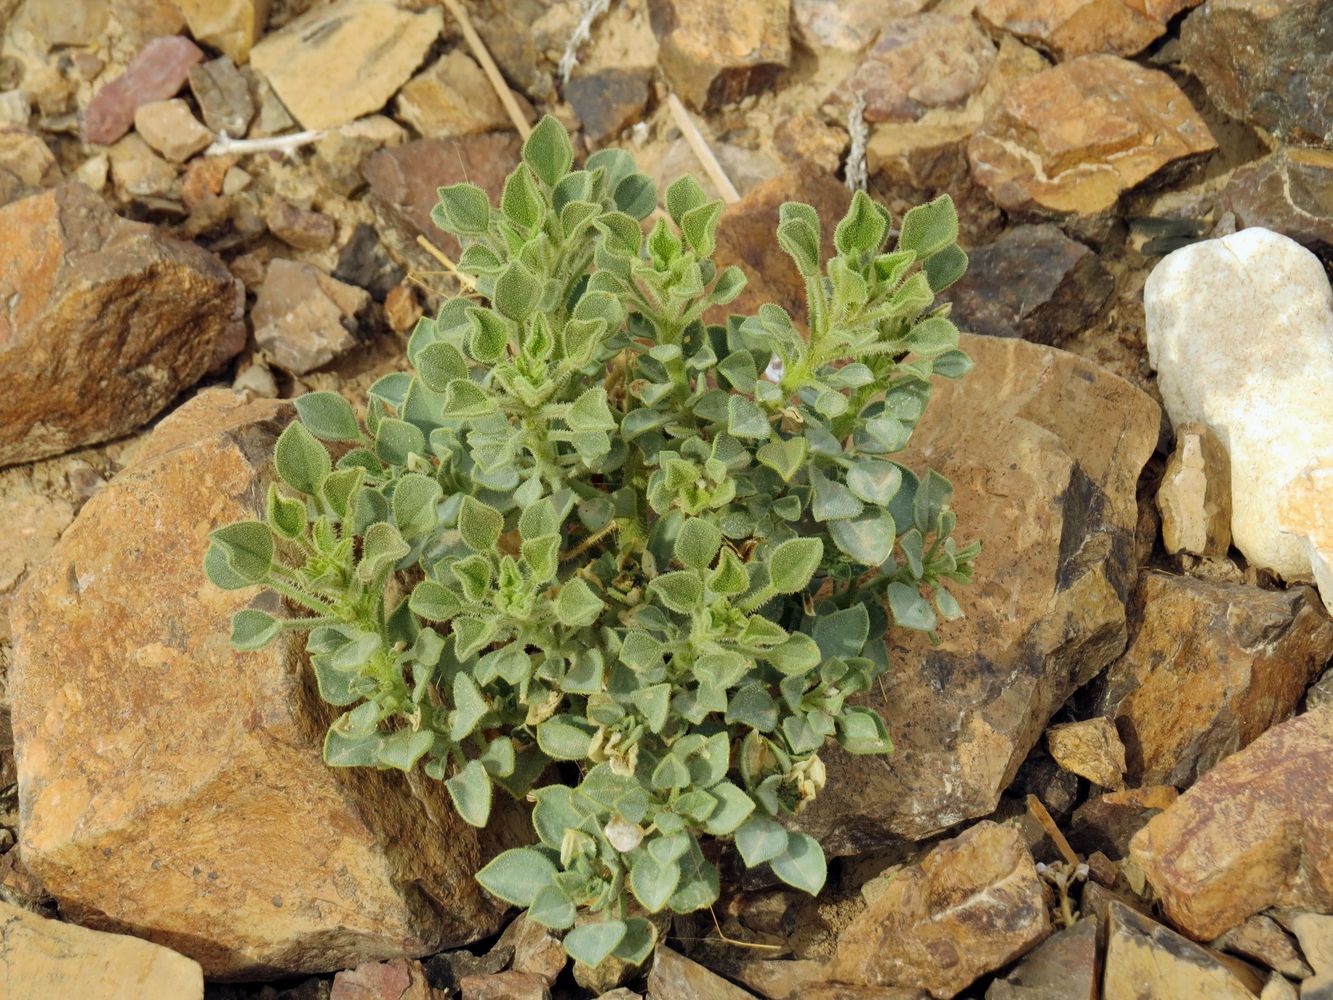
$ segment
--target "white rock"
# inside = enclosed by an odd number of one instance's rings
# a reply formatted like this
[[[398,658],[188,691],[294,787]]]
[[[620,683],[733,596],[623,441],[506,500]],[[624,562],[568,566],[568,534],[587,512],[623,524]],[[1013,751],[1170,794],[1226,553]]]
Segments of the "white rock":
[[[1290,581],[1311,579],[1311,559],[1302,538],[1281,531],[1278,501],[1289,484],[1320,459],[1333,457],[1333,291],[1317,258],[1291,239],[1261,228],[1252,228],[1222,238],[1204,241],[1170,253],[1151,273],[1145,287],[1147,347],[1165,405],[1174,425],[1196,420],[1216,432],[1231,459],[1232,531],[1235,545],[1252,564],[1271,569]]]

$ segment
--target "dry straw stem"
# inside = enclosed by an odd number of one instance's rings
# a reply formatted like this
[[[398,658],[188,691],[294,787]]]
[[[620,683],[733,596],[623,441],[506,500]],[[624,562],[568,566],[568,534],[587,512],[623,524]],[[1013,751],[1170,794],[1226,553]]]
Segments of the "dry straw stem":
[[[423,235],[419,235],[416,242],[445,267],[446,271],[467,288],[472,291],[476,290],[476,283],[469,275],[460,271],[455,263],[441,250]]]
[[[1076,867],[1080,862],[1078,855],[1072,848],[1043,804],[1035,795],[1029,794],[1026,799],[1028,810],[1043,828],[1055,845],[1062,856],[1071,866]]]
[[[443,4],[458,23],[471,52],[480,64],[520,135],[525,139],[530,135],[532,129],[482,40],[475,30],[467,12],[457,0],[442,0]]]
[[[680,129],[703,168],[723,199],[731,204],[740,201],[740,196],[706,142],[701,133],[676,95],[670,94],[668,98],[668,105],[674,120]]]

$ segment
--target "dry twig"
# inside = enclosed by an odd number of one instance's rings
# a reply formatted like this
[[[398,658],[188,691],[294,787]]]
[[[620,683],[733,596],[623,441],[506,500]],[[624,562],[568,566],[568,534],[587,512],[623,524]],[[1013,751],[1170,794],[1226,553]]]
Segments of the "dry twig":
[[[442,0],[443,4],[458,23],[470,50],[481,66],[494,90],[504,106],[519,134],[525,139],[531,134],[531,127],[515,99],[484,43],[476,31],[467,12],[457,0]]]
[[[724,171],[696,125],[676,95],[670,94],[668,98],[668,105],[675,122],[682,132],[692,150],[722,198],[729,203],[739,202],[740,197],[734,186]]]

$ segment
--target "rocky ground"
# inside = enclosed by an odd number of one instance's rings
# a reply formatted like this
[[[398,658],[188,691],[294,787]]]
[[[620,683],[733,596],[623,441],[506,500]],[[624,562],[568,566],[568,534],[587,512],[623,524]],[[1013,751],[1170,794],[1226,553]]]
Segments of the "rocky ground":
[[[1333,1],[1053,0],[616,0],[579,31],[592,0],[466,0],[470,21],[510,87],[506,109],[450,7],[423,0],[0,0],[0,513],[0,993],[16,996],[401,1000],[568,997],[1049,1000],[1333,997],[1333,293]],[[225,637],[234,598],[206,584],[199,563],[209,528],[255,511],[292,395],[331,388],[358,402],[373,379],[402,366],[405,334],[458,286],[420,239],[457,251],[429,219],[436,187],[468,178],[496,194],[520,147],[512,116],[554,112],[587,150],[622,145],[659,179],[702,168],[668,106],[671,93],[687,106],[735,193],[719,237],[720,253],[751,274],[740,312],[772,299],[800,313],[801,284],[771,236],[780,202],[797,198],[838,213],[862,169],[870,192],[897,211],[947,190],[958,203],[972,270],[949,294],[976,370],[939,389],[908,457],[952,478],[960,527],[986,545],[960,621],[937,644],[901,639],[890,680],[875,698],[898,748],[885,760],[828,756],[829,787],[801,821],[836,859],[825,894],[812,900],[735,866],[714,914],[677,920],[649,970],[568,969],[559,942],[482,894],[470,873],[525,832],[522,816],[500,816],[483,836],[457,821],[434,783],[322,765],[324,712],[295,649],[232,654]]]

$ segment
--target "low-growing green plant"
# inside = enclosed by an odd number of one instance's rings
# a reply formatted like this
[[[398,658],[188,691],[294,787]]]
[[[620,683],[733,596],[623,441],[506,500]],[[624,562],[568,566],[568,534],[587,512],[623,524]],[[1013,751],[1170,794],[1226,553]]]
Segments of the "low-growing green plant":
[[[503,852],[476,875],[484,887],[565,935],[568,954],[587,964],[645,959],[657,937],[647,913],[704,909],[719,896],[718,869],[700,838],[730,838],[743,861],[811,894],[823,887],[827,866],[818,842],[781,822],[816,797],[827,779],[818,752],[830,737],[852,754],[887,753],[892,743],[877,712],[852,704],[888,667],[883,637],[890,622],[929,633],[960,610],[942,582],[967,582],[978,546],[955,547],[949,483],[932,472],[919,477],[888,457],[904,447],[928,400],[931,376],[959,377],[971,366],[934,294],[964,273],[954,208],[947,196],[907,213],[891,252],[889,213],[860,192],[834,232],[835,256],[821,268],[820,219],[809,205],[783,204],[776,236],[806,281],[808,337],[777,304],[714,326],[705,314],[736,299],[746,279],[711,262],[722,205],[686,176],[666,190],[665,211],[643,235],[657,192],[624,151],[601,150],[576,170],[566,131],[550,117],[537,125],[495,209],[481,189],[465,183],[441,189],[434,221],[463,242],[459,268],[475,280],[477,298],[457,297],[415,329],[407,348],[413,372],[387,375],[372,386],[363,422],[340,395],[318,391],[295,400],[299,418],[278,439],[266,517],[215,530],[205,568],[221,588],[269,587],[306,616],[280,619],[252,606],[234,616],[232,642],[250,651],[291,630],[304,630],[322,698],[347,710],[328,729],[324,755],[332,766],[417,767],[444,782],[462,819],[486,825],[496,787],[531,802],[537,845]]]

